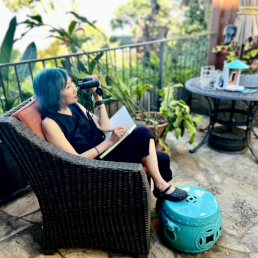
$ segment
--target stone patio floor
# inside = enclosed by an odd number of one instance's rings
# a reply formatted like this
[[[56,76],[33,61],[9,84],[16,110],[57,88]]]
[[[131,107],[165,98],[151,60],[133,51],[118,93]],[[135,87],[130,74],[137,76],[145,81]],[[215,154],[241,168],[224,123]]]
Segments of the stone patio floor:
[[[180,253],[175,250],[166,243],[161,237],[159,230],[159,224],[158,215],[154,212],[155,198],[152,196],[151,246],[149,258],[161,258],[165,257],[178,258],[188,258],[192,257],[205,258],[229,257],[236,258],[258,258],[258,166],[251,154],[249,150],[245,153],[240,155],[228,155],[219,153],[212,150],[206,144],[195,153],[190,155],[189,150],[194,146],[184,145],[187,140],[187,136],[176,142],[172,133],[165,139],[171,148],[171,168],[173,172],[173,179],[171,183],[176,186],[188,185],[201,187],[211,192],[217,199],[221,208],[223,220],[223,226],[221,236],[212,248],[202,253],[193,255]],[[41,241],[43,232],[42,227],[42,218],[37,199],[32,191],[23,196],[1,207],[0,208],[0,258],[100,258],[109,257],[113,258],[120,257],[128,258],[132,256],[124,254],[111,253],[104,249],[92,248],[78,249],[57,249],[55,255],[49,256],[43,256],[41,248]],[[204,135],[203,132],[198,131],[196,137],[196,141],[200,142]],[[207,118],[198,126],[203,127],[207,122]],[[254,140],[257,151],[258,151],[258,140]]]

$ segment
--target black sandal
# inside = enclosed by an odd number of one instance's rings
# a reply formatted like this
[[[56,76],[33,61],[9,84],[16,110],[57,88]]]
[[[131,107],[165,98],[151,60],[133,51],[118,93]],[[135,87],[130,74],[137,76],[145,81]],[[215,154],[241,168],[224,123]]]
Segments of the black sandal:
[[[188,193],[184,190],[182,190],[176,187],[174,191],[173,192],[169,194],[165,194],[172,186],[173,185],[169,185],[167,189],[166,189],[162,192],[158,192],[154,190],[153,193],[156,198],[160,198],[168,200],[173,202],[177,202],[186,199],[188,197]]]

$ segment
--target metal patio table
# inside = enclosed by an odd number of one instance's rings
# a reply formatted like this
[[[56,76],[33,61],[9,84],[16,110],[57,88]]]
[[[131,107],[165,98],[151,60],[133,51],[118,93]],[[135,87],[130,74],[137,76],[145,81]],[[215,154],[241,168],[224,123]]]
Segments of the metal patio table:
[[[199,77],[188,80],[185,85],[186,89],[191,92],[201,95],[205,96],[208,101],[210,109],[210,122],[207,128],[203,130],[207,130],[207,132],[203,139],[194,149],[190,150],[190,153],[194,153],[204,144],[211,138],[214,129],[215,123],[218,123],[224,125],[229,128],[241,126],[246,126],[246,130],[245,130],[247,146],[251,151],[257,162],[258,162],[258,156],[253,146],[252,139],[252,131],[258,139],[258,135],[254,132],[253,127],[254,122],[255,118],[255,114],[258,108],[258,90],[253,93],[246,94],[238,92],[233,92],[221,90],[206,90],[201,88],[200,79]],[[248,75],[242,75],[240,79],[240,85],[244,86],[248,88],[258,88],[258,76]],[[227,99],[232,101],[232,104],[231,108],[219,109],[219,99]],[[236,122],[235,123],[233,119],[234,113],[245,114],[247,118],[246,121]],[[244,110],[235,109],[235,102],[238,101],[244,101],[248,107],[246,111]],[[228,121],[219,119],[217,115],[221,112],[230,112],[230,117]],[[229,153],[229,152],[221,150],[217,150],[224,153]]]

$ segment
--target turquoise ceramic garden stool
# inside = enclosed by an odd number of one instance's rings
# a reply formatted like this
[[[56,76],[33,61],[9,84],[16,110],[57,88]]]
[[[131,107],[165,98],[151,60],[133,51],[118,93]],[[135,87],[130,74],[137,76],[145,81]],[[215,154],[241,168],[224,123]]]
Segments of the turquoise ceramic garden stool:
[[[185,200],[177,202],[173,202],[166,200],[163,202],[160,210],[159,217],[161,230],[167,240],[172,246],[181,251],[187,253],[199,253],[207,250],[214,245],[214,244],[219,237],[222,227],[222,220],[220,207],[215,197],[207,191],[201,188],[189,186],[178,187],[187,191],[189,195]]]

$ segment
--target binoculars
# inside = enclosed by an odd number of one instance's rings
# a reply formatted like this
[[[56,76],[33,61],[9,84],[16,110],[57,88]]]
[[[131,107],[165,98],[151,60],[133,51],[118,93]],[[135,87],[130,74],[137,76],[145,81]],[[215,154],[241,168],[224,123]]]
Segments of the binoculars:
[[[78,82],[80,89],[87,89],[97,87],[96,92],[99,96],[102,96],[103,94],[103,90],[99,87],[100,85],[98,80],[93,80],[90,78],[86,78],[82,79],[82,80]]]
[[[87,89],[101,86],[99,85],[99,81],[97,80],[93,80],[90,78],[83,78],[85,79],[81,79],[83,80],[78,82],[79,83],[79,87],[82,89]]]

